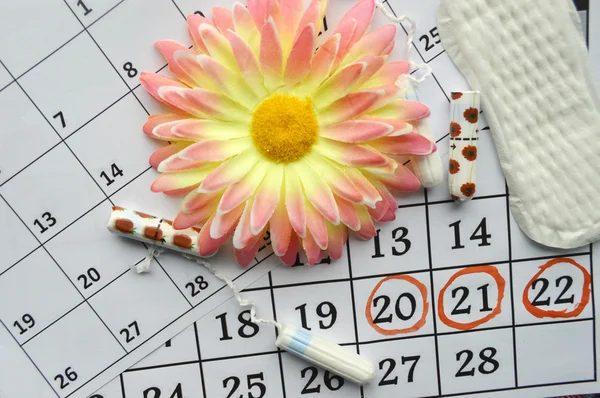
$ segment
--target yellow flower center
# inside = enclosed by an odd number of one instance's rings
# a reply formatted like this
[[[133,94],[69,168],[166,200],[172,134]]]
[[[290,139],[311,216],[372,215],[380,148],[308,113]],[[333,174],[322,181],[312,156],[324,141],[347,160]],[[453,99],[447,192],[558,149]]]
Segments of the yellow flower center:
[[[299,160],[310,151],[317,138],[319,130],[318,123],[310,98],[301,99],[292,95],[275,94],[263,101],[254,111],[251,126],[251,135],[255,146],[266,158],[279,163],[289,163]]]

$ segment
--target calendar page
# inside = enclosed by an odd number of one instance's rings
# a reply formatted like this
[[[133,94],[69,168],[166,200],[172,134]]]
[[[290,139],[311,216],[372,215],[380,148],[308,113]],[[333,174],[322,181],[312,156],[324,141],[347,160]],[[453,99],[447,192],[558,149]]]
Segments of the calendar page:
[[[274,347],[276,328],[251,324],[248,310],[230,299],[99,391],[93,398],[274,397],[298,397],[383,398],[449,396],[536,397],[598,392],[595,305],[592,265],[598,262],[599,245],[565,251],[551,250],[535,244],[522,233],[508,210],[508,194],[489,133],[481,130],[480,151],[487,155],[481,158],[477,198],[461,206],[449,200],[446,185],[398,198],[398,217],[396,222],[380,226],[375,240],[364,242],[350,239],[345,256],[338,262],[323,261],[319,266],[306,268],[302,257],[293,268],[277,267],[243,293],[258,305],[259,316],[303,328],[327,338],[371,360],[377,372],[373,381],[364,387],[357,386]],[[410,14],[418,21],[415,61],[430,63],[435,75],[420,86],[418,97],[432,107],[431,125],[445,162],[447,155],[448,92],[468,88],[440,45],[435,28],[437,1],[389,1],[385,4],[396,14]],[[578,5],[586,37],[590,31],[590,51],[600,51],[600,9],[581,1]],[[333,0],[326,21],[332,27],[352,2]],[[387,23],[381,15],[376,15],[376,24]],[[401,31],[397,42],[403,42],[407,35]],[[209,5],[200,10],[210,15]]]
[[[533,243],[520,231],[508,208],[508,193],[488,130],[481,130],[478,195],[472,202],[457,206],[448,198],[447,181],[438,187],[398,197],[397,221],[379,226],[376,238],[365,242],[351,239],[342,260],[305,268],[303,256],[290,268],[280,266],[266,241],[253,266],[241,270],[225,251],[210,261],[245,290],[245,296],[257,303],[259,316],[310,330],[372,360],[377,374],[371,383],[361,388],[275,348],[276,329],[251,323],[248,308],[240,308],[223,285],[197,264],[172,253],[164,253],[153,264],[151,274],[138,275],[129,268],[145,258],[147,247],[109,235],[104,226],[113,204],[173,218],[179,201],[148,191],[156,172],[148,167],[147,157],[159,145],[143,136],[140,129],[148,114],[161,112],[159,107],[138,84],[142,70],[168,74],[165,62],[151,44],[158,39],[175,39],[189,46],[184,16],[195,12],[210,17],[212,5],[231,6],[234,0],[28,0],[0,4],[0,114],[4,123],[0,133],[0,249],[0,397],[144,398],[279,397],[414,397],[474,395],[524,397],[598,392],[593,264],[600,247],[589,246],[567,251],[549,250]],[[431,65],[435,73],[418,87],[417,97],[432,108],[431,127],[443,159],[447,163],[449,92],[469,88],[442,48],[436,26],[437,0],[389,0],[384,3],[393,14],[408,14],[418,22],[413,59]],[[596,55],[600,37],[597,4],[578,1],[584,26]],[[354,0],[330,0],[325,29],[335,26]],[[401,27],[392,59],[405,59],[407,31]],[[389,22],[378,10],[372,25],[376,27]]]

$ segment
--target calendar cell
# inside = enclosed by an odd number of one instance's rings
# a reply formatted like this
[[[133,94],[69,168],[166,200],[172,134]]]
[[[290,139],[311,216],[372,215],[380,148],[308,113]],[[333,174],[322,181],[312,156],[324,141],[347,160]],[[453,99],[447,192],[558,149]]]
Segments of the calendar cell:
[[[55,235],[104,199],[102,192],[93,182],[65,145],[61,144],[46,154],[33,164],[0,188],[0,192],[6,200],[23,220],[34,234],[43,242]]]
[[[122,398],[121,383],[119,378],[115,378],[107,384],[93,394],[87,398]]]
[[[371,344],[361,344],[359,354],[371,360],[374,365],[376,372],[374,380],[363,388],[365,398],[387,398],[396,396],[413,397],[438,396],[438,385],[434,382],[437,378],[437,369],[435,351],[435,342],[433,337],[424,337],[420,338],[407,339]]]
[[[146,113],[131,93],[115,104],[68,139],[67,143],[72,149],[105,192],[111,194],[123,186],[145,170],[150,167],[148,163],[149,155],[164,144],[146,137],[142,132],[142,127],[147,118]]]
[[[81,293],[87,298],[94,294],[145,257],[145,248],[141,243],[121,238],[111,234],[107,233],[105,225],[111,210],[111,205],[105,201],[88,213],[46,244],[46,247]]]
[[[132,89],[139,84],[139,76],[141,72],[156,72],[167,63],[153,45],[155,41],[168,39],[178,41],[187,46],[191,45],[191,41],[188,36],[185,20],[179,12],[173,2],[167,1],[154,2],[151,7],[146,5],[144,0],[125,1],[90,28],[89,31],[107,55],[111,62]]]
[[[513,265],[513,279],[515,311],[515,324],[524,324],[553,321],[558,322],[566,320],[591,318],[593,314],[591,289],[590,260],[589,255],[583,255],[547,260],[534,260],[526,262],[521,262]]]
[[[594,336],[594,331],[593,321],[519,327],[515,329],[516,345],[516,355],[519,362],[517,367],[519,386],[535,385],[545,383],[554,383],[590,380],[595,379],[594,353],[592,349]]]
[[[178,398],[191,397],[203,398],[202,380],[200,372],[200,368],[198,364],[185,364],[183,365],[161,367],[153,369],[141,370],[143,371],[130,370],[123,373],[123,378],[124,392],[126,397],[157,398],[165,397]]]
[[[171,113],[171,110],[148,94],[146,89],[140,85],[132,91],[133,93],[140,102],[147,113],[152,115],[156,114],[160,114]],[[166,68],[159,71],[159,74],[170,76]]]
[[[552,248],[538,244],[526,236],[519,227],[511,212],[510,217],[511,243],[512,253],[513,260],[531,259],[540,257],[559,256],[565,256],[580,253],[586,253],[590,251],[590,246],[588,245],[572,249],[562,249]]]
[[[87,303],[84,303],[24,345],[24,349],[30,355],[46,378],[61,397],[65,397],[83,385],[113,362],[125,354],[124,350]],[[93,362],[87,359],[93,357]]]
[[[14,76],[19,76],[36,63],[40,61],[58,48],[78,33],[82,31],[82,27],[66,5],[61,0],[50,0],[42,2],[30,0],[2,4],[0,15],[0,37],[8,38],[0,42],[0,53],[2,57],[2,61]]]
[[[436,85],[439,84],[437,91],[443,91],[449,97],[452,92],[472,90],[462,74],[454,65],[452,60],[447,56],[440,56],[431,61],[430,66],[434,69],[437,82]],[[449,113],[450,107],[446,105],[445,110],[448,117],[444,118],[449,124]],[[444,130],[444,135],[449,133],[449,127],[447,124]]]
[[[439,336],[438,341],[439,359],[442,394],[454,394],[515,387],[514,373],[513,342],[512,329],[499,329],[501,330],[478,331],[476,340],[471,333],[467,333]]]
[[[87,27],[99,19],[107,12],[120,3],[119,0],[100,1],[90,0],[67,0],[66,2],[73,11],[81,23]]]
[[[505,198],[496,198],[492,199],[474,200],[466,206],[460,206],[454,203],[446,203],[429,206],[429,221],[431,244],[431,255],[434,268],[447,267],[466,264],[483,264],[489,262],[508,261],[508,239],[506,231],[507,223]]]
[[[37,247],[38,243],[28,230],[4,201],[0,200],[0,221],[3,227],[0,233],[0,252],[4,254],[0,258],[0,275],[9,268]]]
[[[60,269],[43,248],[39,248],[14,267],[0,276],[0,317],[18,342],[23,343],[42,331],[46,327],[82,302],[82,298]]]
[[[353,311],[351,303],[350,287],[348,282],[322,284],[317,288],[312,285],[275,289],[274,293],[276,305],[277,318],[280,323],[293,325],[299,328],[303,328],[339,344],[353,342],[355,341]]]
[[[90,303],[125,348],[130,351],[147,340],[191,307],[182,294],[170,280],[160,267],[155,266],[150,273],[140,275],[132,271],[127,272],[90,299]]]
[[[481,197],[497,195],[504,195],[506,191],[505,181],[502,173],[494,146],[493,140],[489,130],[483,130],[479,132],[478,150],[479,156],[477,160],[477,169],[485,170],[485,178],[476,178],[477,190],[475,197]],[[448,136],[438,143],[438,148],[444,148],[442,158],[442,163],[444,167],[444,181],[439,185],[431,189],[429,199],[430,202],[450,200],[450,195],[448,189],[448,173],[447,169],[449,160],[448,145]],[[480,130],[486,126],[485,121],[482,116],[479,127]],[[447,134],[449,127],[447,126],[444,134]],[[502,215],[506,219],[506,212]],[[499,200],[506,200],[504,197]],[[479,199],[485,201],[488,199]]]
[[[429,272],[404,275],[395,275],[383,278],[370,278],[353,281],[356,304],[358,334],[360,343],[370,341],[433,333],[433,321]]]
[[[239,355],[256,354],[275,350],[275,330],[273,326],[266,324],[258,325],[250,321],[250,309],[240,307],[236,300],[231,297],[225,304],[220,306],[209,314],[197,321],[198,338],[200,342],[202,360]],[[243,292],[243,298],[250,300],[257,305],[257,317],[264,319],[273,319],[270,291]]]
[[[278,354],[267,354],[258,356],[203,362],[203,372],[207,397],[251,397],[260,398],[284,396],[282,386]]]
[[[156,367],[192,361],[198,361],[198,351],[191,348],[196,347],[196,336],[193,324],[183,331],[167,341],[157,349],[130,368],[130,370],[152,367]]]
[[[337,375],[309,363],[302,359],[288,353],[282,353],[282,365],[285,382],[285,387],[287,396],[294,397],[315,394],[319,397],[326,398],[332,397],[349,398],[357,398],[361,396],[359,386],[348,381]],[[356,351],[354,346],[344,348],[350,351]]]
[[[350,247],[350,253],[352,264],[353,277],[371,275],[386,274],[429,269],[425,210],[425,206],[419,207],[401,208],[396,211],[396,221],[381,224],[377,226],[377,234],[373,239],[366,241],[355,239],[351,240]]]
[[[30,96],[57,132],[64,138],[79,128],[118,99],[127,92],[126,87],[88,34],[81,34],[19,80],[23,88]]]
[[[269,276],[271,275],[272,271],[269,272],[250,285],[245,291],[249,290],[247,289],[254,290],[259,290],[268,289],[270,286]],[[273,259],[274,260],[278,260],[272,257],[276,257],[274,256],[273,256],[266,260],[269,261]]]
[[[264,237],[263,238],[263,245],[260,246],[256,254],[255,259],[256,261],[261,262],[267,258],[273,255],[273,250],[271,246],[270,231],[267,231]]]
[[[435,300],[436,312],[438,317],[437,326],[438,333],[469,330],[480,328],[486,328],[510,325],[512,321],[510,279],[510,275],[508,263],[494,266],[477,266],[459,269],[438,271],[434,271]]]
[[[392,192],[393,196],[395,197],[396,201],[400,207],[411,207],[414,205],[425,204],[424,189],[419,189],[418,191],[402,193]],[[407,165],[409,168],[411,166]]]
[[[349,278],[349,269],[347,256],[347,252],[345,249],[341,258],[336,261],[332,261],[328,257],[323,259],[320,263],[315,266],[309,266],[304,252],[300,253],[297,259],[296,264],[290,267],[283,265],[276,268],[271,271],[273,284],[275,286],[306,283]],[[267,261],[273,264],[280,264],[281,262],[278,257],[272,256]]]
[[[55,133],[18,85],[13,84],[0,92],[0,117],[6,125],[0,130],[0,183],[3,183],[13,176],[61,140],[59,136]]]
[[[198,305],[224,286],[223,282],[217,279],[208,269],[194,261],[183,257],[180,253],[172,252],[164,252],[158,260],[168,274],[189,302],[194,306]],[[217,260],[222,256],[209,259],[208,260],[219,269],[221,262]],[[213,260],[218,262],[213,264]]]

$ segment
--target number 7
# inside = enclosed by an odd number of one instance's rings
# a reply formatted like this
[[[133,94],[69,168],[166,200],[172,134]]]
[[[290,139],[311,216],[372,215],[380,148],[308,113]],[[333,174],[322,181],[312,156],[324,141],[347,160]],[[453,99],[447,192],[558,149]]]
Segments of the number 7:
[[[408,375],[408,383],[413,382],[414,376],[414,371],[417,364],[420,358],[420,354],[415,356],[408,356],[406,357],[402,356],[401,361],[403,365],[407,362],[413,362],[411,366],[410,367]]]
[[[61,124],[64,129],[66,126],[66,124],[62,111],[59,111],[57,114],[53,115],[53,119],[55,119],[59,117],[60,119]]]

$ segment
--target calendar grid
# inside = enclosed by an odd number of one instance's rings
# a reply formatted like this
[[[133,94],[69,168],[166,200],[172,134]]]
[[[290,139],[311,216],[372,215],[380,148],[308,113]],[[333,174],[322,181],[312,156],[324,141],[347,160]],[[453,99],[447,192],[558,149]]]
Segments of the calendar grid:
[[[283,397],[281,398],[286,398],[285,380],[282,359],[282,353],[281,349],[277,346],[277,352],[279,368],[282,388]],[[273,313],[273,318],[277,323],[277,316],[275,300],[273,286],[272,275],[270,271],[268,274],[269,287],[268,285],[270,296],[271,302],[271,306]],[[279,331],[274,325],[275,336],[278,337]]]
[[[438,395],[442,395],[441,372],[439,362],[439,348],[437,322],[435,300],[435,293],[433,271],[433,263],[431,241],[429,210],[428,194],[427,189],[424,189],[425,211],[425,216],[427,240],[428,269],[423,272],[429,272],[430,292],[431,308],[433,320],[434,341],[436,365]]]
[[[518,363],[517,356],[516,333],[515,308],[514,303],[513,274],[512,243],[510,219],[509,192],[508,185],[505,180],[506,199],[505,204],[506,207],[507,221],[508,249],[509,273],[509,278],[511,295],[510,299],[511,309],[512,337],[513,353],[513,367],[515,387],[519,388],[518,377]]]
[[[351,250],[350,246],[351,246],[349,239],[346,245],[346,249],[348,265],[350,293],[351,296],[352,314],[354,330],[354,335],[356,346],[356,353],[360,355],[360,344],[358,331],[357,316],[356,303],[354,287],[354,282],[352,269]],[[360,392],[361,396],[364,396],[364,390],[363,386],[360,386]]]
[[[194,337],[197,351],[198,363],[201,380],[201,386],[204,398],[205,396],[206,398],[206,391],[204,373],[202,363],[202,358],[200,345],[199,336],[197,325],[195,322],[193,325],[194,333]]]

